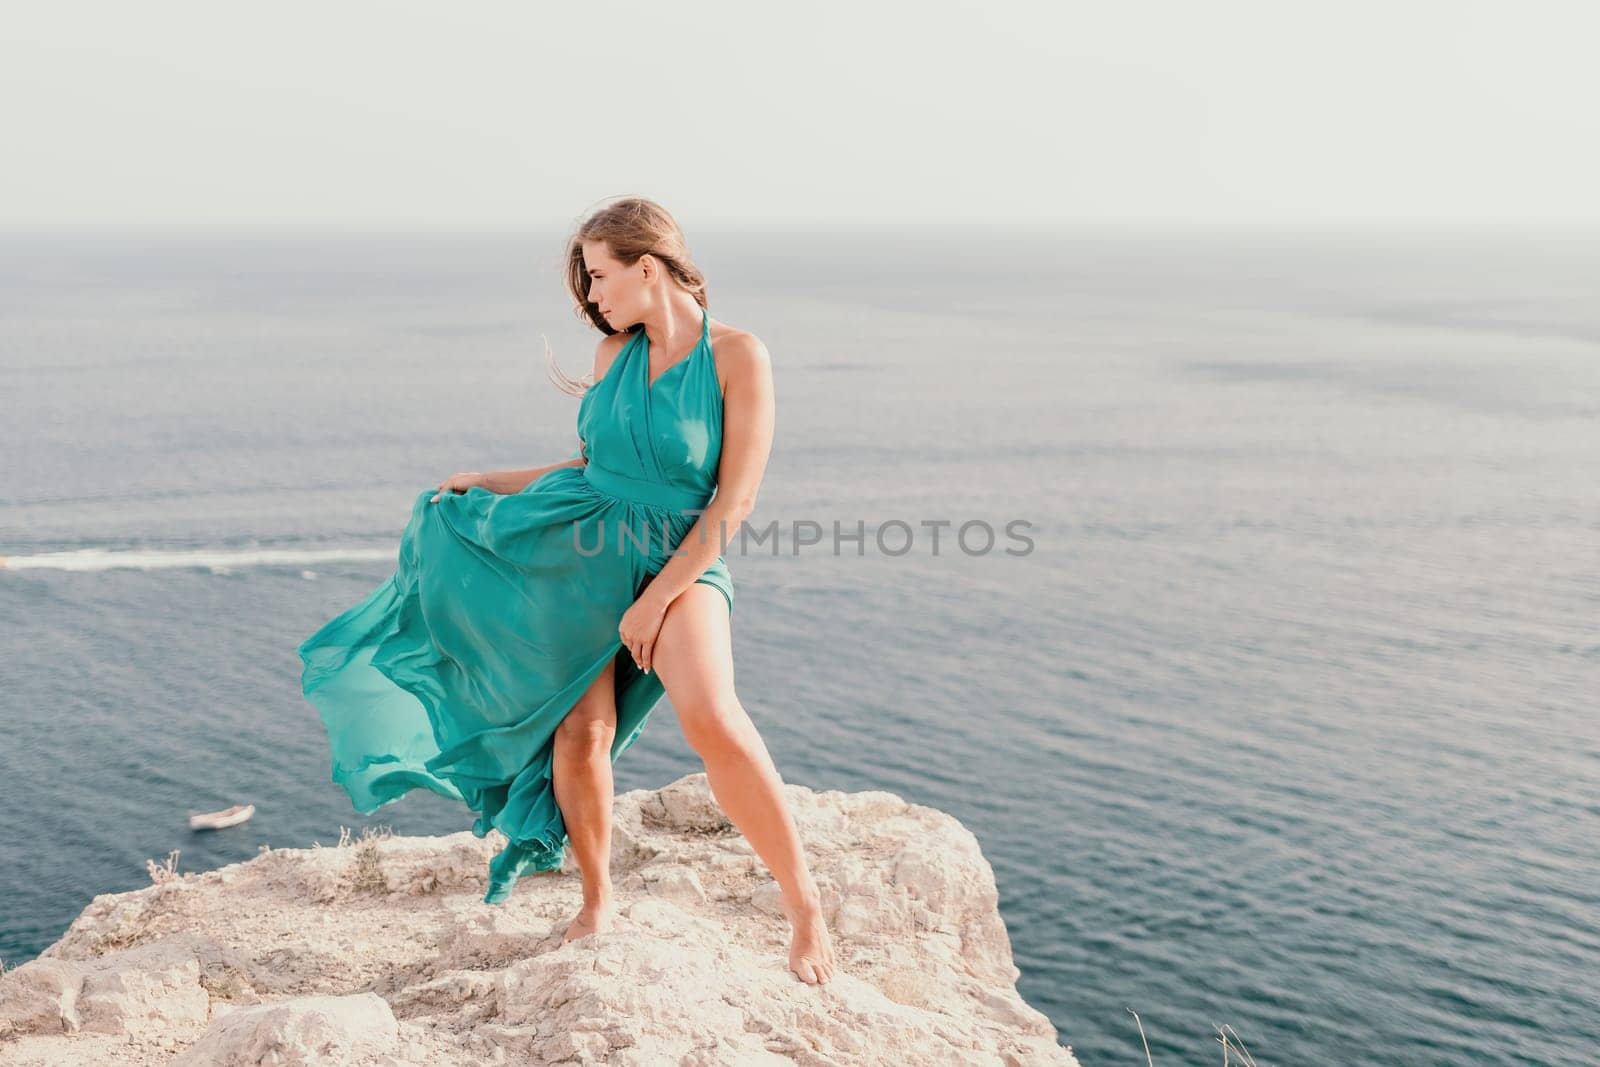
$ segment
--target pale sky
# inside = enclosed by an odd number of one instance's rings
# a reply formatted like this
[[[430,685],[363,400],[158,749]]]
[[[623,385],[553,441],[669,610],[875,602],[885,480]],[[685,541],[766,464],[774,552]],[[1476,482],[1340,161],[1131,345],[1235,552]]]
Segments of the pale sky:
[[[48,2],[12,5],[0,37],[0,224],[276,224],[443,227],[568,226],[605,197],[644,194],[699,223],[860,221],[1261,222],[1600,222],[1600,5],[1587,2],[1188,0],[754,3],[273,2]]]

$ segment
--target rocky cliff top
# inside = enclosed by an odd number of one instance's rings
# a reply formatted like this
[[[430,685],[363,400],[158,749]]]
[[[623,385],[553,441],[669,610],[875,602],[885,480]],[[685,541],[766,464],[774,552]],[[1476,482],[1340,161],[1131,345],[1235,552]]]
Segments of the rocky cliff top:
[[[951,816],[883,792],[842,793],[785,785],[824,904],[839,968],[832,982],[808,985],[787,969],[788,928],[772,876],[714,802],[702,773],[654,791],[636,790],[616,797],[613,837],[614,929],[563,945],[561,937],[581,902],[580,878],[570,853],[562,870],[523,876],[506,904],[484,905],[486,862],[505,841],[499,836],[397,837],[380,832],[304,849],[266,849],[252,860],[199,874],[169,874],[152,864],[155,884],[136,891],[99,895],[40,957],[0,976],[0,1060],[9,1065],[299,1064],[400,1065],[562,1063],[737,1065],[780,1064],[1077,1064],[1045,1016],[1022,1001],[992,872],[972,834]]]

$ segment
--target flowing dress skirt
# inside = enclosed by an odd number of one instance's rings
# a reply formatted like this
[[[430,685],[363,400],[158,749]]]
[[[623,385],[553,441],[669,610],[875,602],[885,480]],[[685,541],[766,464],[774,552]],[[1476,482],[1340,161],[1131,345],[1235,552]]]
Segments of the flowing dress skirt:
[[[567,835],[551,781],[555,727],[614,659],[617,732],[610,753],[613,762],[634,743],[664,691],[656,673],[640,673],[618,637],[617,623],[696,521],[680,509],[704,506],[704,496],[682,487],[617,474],[591,466],[555,468],[514,495],[473,488],[462,494],[425,489],[417,495],[401,540],[397,570],[362,602],[332,619],[297,647],[303,663],[302,687],[327,729],[332,755],[332,779],[346,790],[357,811],[368,815],[419,786],[463,803],[478,814],[471,828],[479,838],[498,828],[510,842],[491,862],[487,903],[503,902],[520,873],[561,867]],[[698,580],[720,589],[732,610],[734,586],[721,555]]]

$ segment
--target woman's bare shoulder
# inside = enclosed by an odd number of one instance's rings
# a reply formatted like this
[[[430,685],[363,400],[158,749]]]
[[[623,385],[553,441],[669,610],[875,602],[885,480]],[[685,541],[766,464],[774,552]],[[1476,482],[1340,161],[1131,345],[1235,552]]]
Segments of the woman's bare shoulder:
[[[597,346],[595,354],[592,380],[598,382],[603,378],[631,335],[624,330],[602,337]]]
[[[720,383],[725,389],[728,383],[738,377],[760,372],[762,368],[770,366],[770,356],[764,344],[754,333],[713,321],[710,332],[713,360],[717,370]]]

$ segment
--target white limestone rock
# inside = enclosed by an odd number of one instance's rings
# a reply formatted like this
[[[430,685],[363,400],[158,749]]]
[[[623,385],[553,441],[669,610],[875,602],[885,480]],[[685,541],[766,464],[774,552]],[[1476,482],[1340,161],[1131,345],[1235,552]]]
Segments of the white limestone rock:
[[[83,1031],[116,1035],[192,1037],[204,1029],[209,1017],[210,997],[200,982],[202,971],[192,937],[173,937],[84,961],[43,958],[24,964],[0,980],[0,1037],[33,1031],[71,1033]]]
[[[200,1040],[187,1048],[171,1062],[177,1067],[292,1067],[370,1062],[380,1054],[393,1051],[398,1044],[399,1026],[387,1002],[370,992],[343,996],[326,995],[292,998],[281,1002],[243,1007],[221,1016]]]
[[[1009,935],[999,914],[993,874],[973,835],[948,815],[883,792],[848,793],[784,787],[820,888],[838,965],[831,983],[805,984],[787,968],[788,925],[771,875],[718,807],[702,773],[616,797],[611,870],[617,890],[613,929],[563,945],[562,935],[581,904],[581,882],[571,856],[560,871],[528,874],[503,905],[483,905],[487,864],[504,838],[376,836],[306,849],[274,850],[216,871],[178,876],[139,891],[98,896],[40,958],[0,976],[0,1061],[8,1065],[309,1064],[392,1067],[416,1064],[606,1063],[621,1066],[669,1064],[1077,1064],[1047,1019],[1017,996]]]

